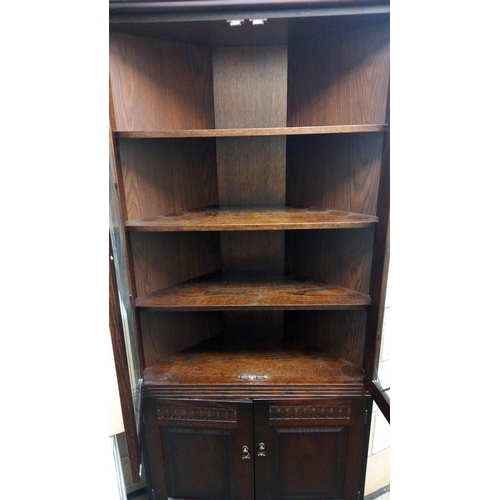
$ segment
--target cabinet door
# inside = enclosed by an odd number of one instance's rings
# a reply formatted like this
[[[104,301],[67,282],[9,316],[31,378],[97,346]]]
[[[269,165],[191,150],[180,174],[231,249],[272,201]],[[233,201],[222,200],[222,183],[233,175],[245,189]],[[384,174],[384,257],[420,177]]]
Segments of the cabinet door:
[[[146,436],[149,459],[151,465],[150,478],[155,500],[171,499],[236,500],[252,500],[254,496],[254,475],[252,441],[253,437],[253,419],[252,402],[225,402],[168,400],[164,401],[149,402],[146,409]]]
[[[254,439],[256,484],[256,499],[332,499],[357,500],[362,475],[366,401],[362,399],[345,399],[333,400],[322,399],[302,401],[255,401],[254,415],[255,423]]]

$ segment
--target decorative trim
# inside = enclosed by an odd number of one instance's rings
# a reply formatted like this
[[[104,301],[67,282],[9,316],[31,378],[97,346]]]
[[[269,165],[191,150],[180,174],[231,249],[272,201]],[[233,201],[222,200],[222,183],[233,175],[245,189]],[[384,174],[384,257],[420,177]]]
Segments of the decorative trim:
[[[158,418],[161,420],[177,420],[200,421],[223,422],[237,422],[237,415],[235,410],[227,407],[182,407],[160,406],[158,408]]]
[[[283,406],[271,405],[269,408],[269,420],[292,420],[315,419],[346,419],[350,418],[350,404],[341,404],[339,405],[335,405],[321,406],[317,405],[297,406]]]

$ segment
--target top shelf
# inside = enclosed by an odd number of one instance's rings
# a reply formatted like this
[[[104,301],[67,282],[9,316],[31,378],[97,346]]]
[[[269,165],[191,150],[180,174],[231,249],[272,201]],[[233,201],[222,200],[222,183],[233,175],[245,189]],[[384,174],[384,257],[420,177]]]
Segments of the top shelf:
[[[259,128],[225,129],[204,129],[182,130],[178,129],[155,131],[118,131],[114,132],[114,136],[118,138],[196,138],[219,137],[243,137],[297,135],[332,134],[383,132],[389,128],[386,124],[370,124],[366,125],[345,125],[323,126],[291,127]]]

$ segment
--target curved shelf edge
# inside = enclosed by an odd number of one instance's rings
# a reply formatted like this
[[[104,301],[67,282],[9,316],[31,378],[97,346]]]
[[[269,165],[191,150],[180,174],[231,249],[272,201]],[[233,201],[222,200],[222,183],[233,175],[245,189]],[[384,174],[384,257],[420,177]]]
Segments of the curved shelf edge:
[[[268,136],[330,134],[355,133],[384,132],[388,130],[388,124],[369,124],[365,125],[341,125],[319,126],[289,127],[261,128],[223,129],[200,129],[180,130],[182,129],[147,131],[114,131],[114,137],[119,138],[199,138],[222,137],[245,137]]]
[[[126,227],[127,231],[149,232],[206,231],[242,231],[275,230],[339,229],[374,227],[378,221],[377,216],[335,210],[307,207],[275,205],[234,205],[232,206],[213,206],[184,211],[178,214],[155,216],[126,221]]]
[[[164,311],[220,311],[243,310],[340,310],[363,309],[370,305],[371,299],[369,295],[319,280],[315,280],[285,275],[281,272],[235,271],[216,271],[206,275],[139,297],[135,300],[135,306],[140,309],[159,312]]]

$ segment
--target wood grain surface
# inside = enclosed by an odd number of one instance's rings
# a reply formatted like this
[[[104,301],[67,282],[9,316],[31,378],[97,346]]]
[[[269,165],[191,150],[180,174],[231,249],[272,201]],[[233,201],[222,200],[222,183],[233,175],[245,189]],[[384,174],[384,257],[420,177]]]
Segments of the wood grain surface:
[[[287,203],[346,211],[376,216],[383,136],[382,132],[373,134],[356,134],[321,136],[294,137],[287,140]]]
[[[285,243],[285,238],[284,231],[240,231],[236,232],[220,232],[222,269],[232,270],[271,269],[278,269],[282,270],[284,267]]]
[[[127,231],[243,231],[276,230],[323,229],[357,228],[374,226],[379,218],[374,216],[321,208],[319,209],[311,207],[276,205],[271,204],[267,205],[238,205],[210,206],[181,212],[176,214],[150,217],[126,221]]]
[[[195,312],[188,314],[180,312],[157,312],[139,311],[139,320],[143,336],[145,367],[150,366],[155,363],[160,362],[177,353],[189,347],[215,335],[221,335],[224,330],[224,323],[223,312]]]
[[[303,39],[291,45],[289,51],[288,126],[369,124],[385,123],[386,100],[387,96],[389,67],[389,22],[383,22],[350,31],[320,33],[308,39]]]
[[[254,47],[213,47],[213,74],[214,94],[215,128],[230,129],[239,128],[286,127],[287,85],[287,46],[256,46]]]
[[[119,144],[127,218],[132,219],[167,214],[218,203],[215,143],[213,139],[197,139],[181,140],[177,139],[163,140],[146,139],[140,140],[120,139]]]
[[[205,129],[169,130],[137,131],[118,131],[114,132],[114,136],[118,138],[184,138],[199,137],[203,138],[216,137],[239,137],[266,136],[311,135],[334,134],[358,133],[382,132],[387,130],[387,125],[383,123],[378,124],[362,125],[341,125],[298,127],[278,127],[270,128],[266,127],[254,128],[250,127],[238,128]]]
[[[322,281],[297,278],[277,272],[262,271],[248,272],[218,271],[195,279],[183,282],[171,287],[165,288],[145,296],[138,297],[135,302],[136,307],[152,310],[256,310],[260,309],[273,310],[291,309],[296,310],[305,309],[309,310],[326,309],[353,309],[366,307],[371,302],[368,295]]]
[[[351,310],[349,311],[285,311],[284,318],[284,330],[286,337],[307,343],[323,351],[345,359],[358,365],[363,365],[363,350],[365,343],[366,310]]]
[[[229,204],[285,203],[286,155],[286,137],[249,137],[247,138],[220,138],[216,140],[217,156],[217,171],[219,203],[224,205]]]
[[[110,75],[114,104],[117,130],[130,131],[139,131],[177,129],[193,129],[214,128],[213,88],[212,75],[211,52],[209,48],[195,45],[173,43],[142,37],[111,33],[109,45],[110,51]]]
[[[119,147],[120,177],[140,328],[146,367],[146,395],[161,397],[236,399],[255,398],[366,397],[362,367],[370,290],[377,290],[379,278],[372,270],[372,249],[379,216],[383,232],[386,226],[386,200],[379,197],[382,145],[389,126],[386,110],[389,66],[389,32],[388,15],[282,19],[265,25],[266,36],[245,38],[214,21],[195,23],[136,23],[134,29],[140,36],[112,33],[110,43],[113,136]],[[296,340],[314,347],[273,347],[259,343],[268,338]],[[211,348],[204,345],[178,355],[179,350],[212,337],[224,337],[228,344]],[[236,375],[265,371],[270,378],[264,381],[240,381]],[[241,339],[254,343],[241,349],[236,346]],[[358,494],[351,486],[348,497]],[[350,485],[356,484],[352,471]]]
[[[130,242],[137,292],[137,296],[145,295],[158,290],[205,274],[221,268],[219,232],[193,232],[191,233],[130,233]]]
[[[144,371],[144,385],[192,385],[209,386],[213,385],[266,386],[274,385],[345,384],[358,384],[363,378],[364,373],[361,367],[345,360],[309,347],[264,342],[260,343],[235,345],[231,343],[225,345],[217,344],[213,350],[203,347],[201,351],[194,348],[192,352],[180,353],[161,363],[155,364]],[[269,377],[264,380],[242,380],[237,377],[245,375],[261,375]]]
[[[369,290],[374,228],[369,228],[363,229],[348,229],[341,231],[319,230],[286,232],[286,270],[297,275],[308,276],[319,279],[368,294]]]

